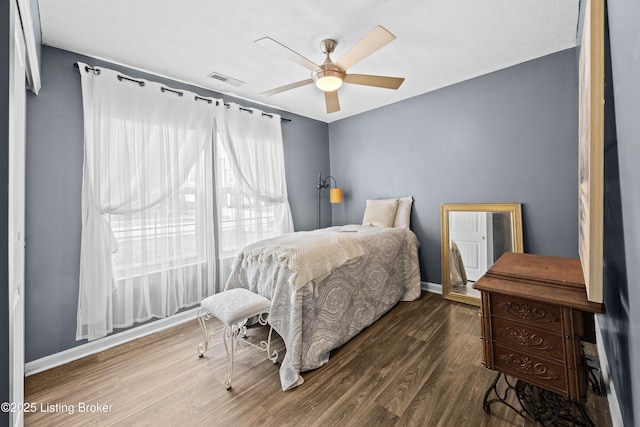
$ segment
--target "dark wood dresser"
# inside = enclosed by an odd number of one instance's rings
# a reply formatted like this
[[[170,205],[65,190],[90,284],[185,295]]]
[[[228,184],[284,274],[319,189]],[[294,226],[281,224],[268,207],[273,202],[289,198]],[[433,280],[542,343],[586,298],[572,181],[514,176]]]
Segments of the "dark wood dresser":
[[[542,256],[529,254],[505,253],[474,286],[482,292],[482,335],[484,351],[484,365],[488,368],[549,391],[575,402],[586,401],[587,373],[580,345],[581,340],[594,342],[593,313],[604,313],[604,305],[588,301],[580,261],[576,259]]]

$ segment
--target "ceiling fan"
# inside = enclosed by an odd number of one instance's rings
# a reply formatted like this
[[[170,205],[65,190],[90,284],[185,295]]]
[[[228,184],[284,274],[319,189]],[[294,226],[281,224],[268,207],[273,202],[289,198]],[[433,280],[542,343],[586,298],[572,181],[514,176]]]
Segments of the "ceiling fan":
[[[328,39],[324,40],[320,43],[321,51],[327,55],[322,65],[318,65],[308,59],[271,38],[267,37],[256,40],[255,42],[268,49],[312,71],[311,78],[288,84],[262,93],[259,95],[271,96],[289,90],[314,83],[318,88],[324,92],[327,113],[340,112],[340,107],[337,90],[344,83],[348,83],[392,89],[398,89],[403,82],[404,78],[382,76],[362,74],[346,74],[348,69],[395,39],[394,35],[381,26],[378,26],[348,51],[335,63],[331,60],[330,55],[334,50],[337,44],[336,40]]]

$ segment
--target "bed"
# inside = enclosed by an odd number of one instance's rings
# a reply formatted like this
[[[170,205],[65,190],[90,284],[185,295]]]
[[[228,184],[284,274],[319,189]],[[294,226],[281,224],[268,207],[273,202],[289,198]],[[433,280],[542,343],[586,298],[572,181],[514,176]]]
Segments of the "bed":
[[[303,383],[301,372],[317,368],[328,362],[330,351],[342,345],[373,323],[400,301],[412,301],[420,297],[420,276],[417,252],[419,244],[415,234],[409,228],[383,226],[370,221],[363,221],[366,225],[336,226],[318,230],[291,233],[247,245],[235,260],[225,289],[246,288],[271,300],[269,323],[284,340],[286,352],[280,368],[282,390],[288,390]]]

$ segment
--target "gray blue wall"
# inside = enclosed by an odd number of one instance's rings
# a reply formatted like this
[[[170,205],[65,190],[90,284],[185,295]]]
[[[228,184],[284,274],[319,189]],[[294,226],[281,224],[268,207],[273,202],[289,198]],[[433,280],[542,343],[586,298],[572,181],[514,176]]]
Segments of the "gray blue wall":
[[[206,96],[222,97],[227,101],[233,101],[245,106],[256,106],[251,103],[146,74],[65,51],[44,46],[42,50],[42,89],[38,96],[28,95],[27,140],[26,238],[28,243],[26,250],[26,362],[68,349],[82,343],[75,340],[81,222],[81,189],[83,154],[83,123],[81,91],[79,74],[72,64],[78,60],[93,65],[102,65],[133,76],[162,82],[171,87],[187,89]],[[282,124],[287,181],[295,227],[299,230],[313,229],[316,225],[316,194],[315,185],[318,172],[329,174],[328,129],[327,124],[280,111],[282,116],[293,120]],[[330,220],[330,208],[328,202],[324,204],[326,226]],[[264,112],[273,110],[259,106]]]
[[[8,193],[9,171],[8,162],[9,152],[9,66],[0,66],[0,314],[0,342],[0,402],[6,402],[9,398],[9,342],[8,293],[9,289],[8,282]],[[10,33],[9,2],[2,1],[0,5],[0,64],[9,64],[9,48],[11,41]],[[0,425],[9,425],[8,413],[0,412]]]
[[[570,49],[330,124],[331,172],[345,189],[345,203],[333,206],[333,221],[337,224],[361,222],[366,199],[411,195],[415,200],[411,221],[421,245],[422,280],[441,284],[440,205],[444,203],[475,203],[518,202],[523,204],[524,244],[525,252],[577,258],[577,125],[578,83],[575,49]]]
[[[607,70],[605,114],[605,213],[604,264],[604,300],[607,313],[598,319],[612,377],[616,390],[625,427],[640,425],[640,316],[640,210],[640,174],[637,169],[640,162],[640,50],[640,3],[634,0],[609,1],[608,8],[611,67]]]

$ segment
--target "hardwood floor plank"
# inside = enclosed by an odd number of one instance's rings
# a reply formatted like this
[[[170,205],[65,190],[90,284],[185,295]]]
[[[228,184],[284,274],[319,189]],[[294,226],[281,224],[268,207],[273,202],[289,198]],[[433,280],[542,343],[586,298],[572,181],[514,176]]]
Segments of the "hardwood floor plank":
[[[396,343],[393,352],[388,348],[376,360],[366,359],[361,360],[352,373],[353,380],[349,386],[335,391],[333,402],[323,413],[318,415],[320,421],[333,425],[342,425],[343,421],[363,418],[366,414],[366,409],[370,403],[374,402],[381,407],[375,399],[380,395],[397,376],[398,372],[404,369],[405,358],[398,357],[397,354],[414,354],[419,352],[422,342],[414,339],[406,339]],[[388,408],[384,408],[391,414],[396,415]]]

